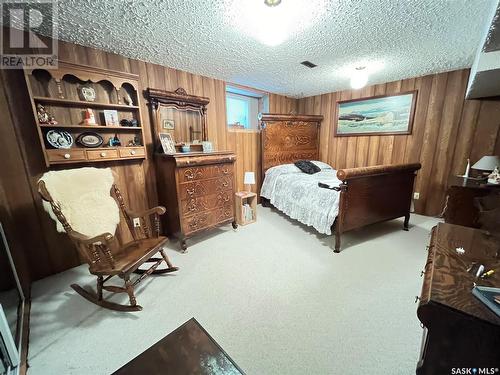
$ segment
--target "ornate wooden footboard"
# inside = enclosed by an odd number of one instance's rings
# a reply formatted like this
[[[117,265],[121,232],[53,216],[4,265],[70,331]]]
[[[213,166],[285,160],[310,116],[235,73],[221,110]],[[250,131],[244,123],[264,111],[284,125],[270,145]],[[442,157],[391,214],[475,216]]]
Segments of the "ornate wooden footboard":
[[[337,177],[343,182],[341,186],[339,213],[332,229],[336,236],[334,252],[340,252],[341,234],[353,229],[376,223],[405,216],[404,229],[408,231],[408,225],[415,173],[421,166],[418,162],[409,164],[389,165],[343,169],[337,171]],[[319,160],[319,129],[323,116],[261,114],[262,179],[267,169],[282,164],[293,163],[302,159]],[[266,199],[262,198],[263,205],[269,203]]]
[[[405,217],[404,230],[408,230],[408,226],[413,188],[416,171],[421,168],[420,162],[410,164],[386,165],[344,169],[338,170],[337,177],[342,180],[339,211],[337,218],[332,228],[335,233],[335,252],[340,252],[341,237],[342,233],[368,225],[401,217]]]

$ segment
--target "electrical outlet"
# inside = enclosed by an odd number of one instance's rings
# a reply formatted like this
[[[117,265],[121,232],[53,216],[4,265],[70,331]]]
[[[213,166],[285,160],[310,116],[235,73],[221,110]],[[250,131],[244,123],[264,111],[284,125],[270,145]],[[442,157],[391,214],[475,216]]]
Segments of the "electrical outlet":
[[[419,192],[414,192],[413,197],[416,201],[417,200],[419,199]]]
[[[141,223],[140,224],[140,220],[139,218],[135,218],[134,217],[133,222],[134,227],[140,227]]]

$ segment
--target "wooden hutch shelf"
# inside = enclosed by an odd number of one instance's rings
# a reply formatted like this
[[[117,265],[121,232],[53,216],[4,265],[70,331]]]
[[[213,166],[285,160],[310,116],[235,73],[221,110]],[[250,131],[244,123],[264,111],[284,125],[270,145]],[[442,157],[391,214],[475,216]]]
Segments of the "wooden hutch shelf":
[[[96,125],[65,125],[59,124],[55,125],[47,124],[40,124],[39,126],[43,128],[67,128],[84,129],[107,130],[107,129],[114,130],[134,130],[141,131],[142,127],[120,126],[114,126],[106,125],[108,126]]]
[[[33,98],[36,101],[50,104],[71,106],[80,107],[94,107],[116,109],[131,109],[129,110],[139,109],[139,107],[134,105],[116,104],[111,103],[89,102],[84,101],[80,100],[73,100],[45,97],[37,96]]]
[[[101,69],[89,66],[60,61],[57,69],[25,69],[25,77],[32,104],[33,112],[45,160],[47,166],[58,164],[81,163],[89,163],[146,158],[144,131],[140,106],[139,79],[137,75],[123,72]],[[73,139],[73,144],[70,149],[55,148],[51,146],[47,139],[47,133],[51,130],[65,131],[70,134]],[[79,135],[87,132],[95,133],[104,139],[103,145],[98,148],[85,147],[76,142]],[[116,110],[117,123],[124,119],[137,121],[138,126],[127,126],[109,125],[104,116],[105,110]],[[55,119],[56,124],[40,123],[37,112],[37,105],[42,105],[47,113]],[[87,108],[91,110],[97,125],[85,125],[83,121]],[[107,146],[109,139],[116,136],[120,140],[121,146],[113,147]],[[82,87],[92,91],[95,95],[92,101],[82,94]]]

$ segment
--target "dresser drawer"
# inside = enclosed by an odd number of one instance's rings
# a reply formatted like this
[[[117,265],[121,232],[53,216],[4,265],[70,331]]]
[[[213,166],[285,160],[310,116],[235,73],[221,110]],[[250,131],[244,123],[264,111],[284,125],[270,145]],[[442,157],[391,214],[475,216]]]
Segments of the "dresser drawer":
[[[182,218],[182,230],[185,235],[188,235],[194,232],[210,227],[214,221],[213,218],[213,214],[210,210],[196,214],[192,215],[188,217]]]
[[[87,150],[87,155],[89,160],[108,159],[112,159],[117,158],[119,157],[118,150],[114,149],[110,149],[112,150]]]
[[[218,207],[215,211],[215,217],[216,223],[218,223],[226,221],[230,219],[234,220],[234,205],[232,204],[219,208]]]
[[[232,163],[221,163],[223,164],[200,166],[179,168],[177,172],[178,174],[179,183],[208,179],[216,177],[233,176],[233,168],[234,168]]]
[[[85,150],[56,149],[58,150],[46,150],[50,162],[66,162],[75,161],[86,160]]]
[[[121,158],[127,158],[143,156],[145,155],[145,151],[144,148],[140,147],[127,147],[125,148],[120,148],[119,150],[119,154]]]
[[[425,304],[429,301],[432,287],[433,264],[436,251],[436,228],[432,228],[430,244],[428,248],[428,255],[426,263],[424,267],[423,274],[422,273],[423,278],[422,289],[421,288],[420,301],[419,306]]]
[[[223,207],[229,205],[233,206],[233,194],[231,194],[231,191],[223,191],[216,194],[209,195],[200,197],[195,197],[187,199],[181,201],[181,214],[186,216],[205,211]]]
[[[179,198],[183,200],[215,194],[224,191],[233,191],[233,176],[229,176],[227,177],[221,177],[208,180],[204,180],[200,181],[179,184]]]
[[[220,223],[231,219],[232,221],[234,218],[234,207],[232,203],[225,205],[225,206],[208,211],[204,211],[196,214],[184,217],[181,219],[182,223],[182,230],[185,235],[189,235],[193,233],[216,225]]]

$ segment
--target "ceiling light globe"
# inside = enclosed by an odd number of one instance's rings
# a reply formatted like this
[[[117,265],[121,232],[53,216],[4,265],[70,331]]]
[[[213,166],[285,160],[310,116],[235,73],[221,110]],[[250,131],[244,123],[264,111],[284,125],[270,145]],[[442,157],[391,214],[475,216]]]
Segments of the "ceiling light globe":
[[[280,4],[282,0],[264,0],[264,4],[270,7],[274,7],[279,5]]]
[[[351,77],[350,84],[352,89],[360,89],[364,87],[367,84],[368,80],[368,75],[364,69],[365,68],[356,68],[355,72],[353,73]]]

